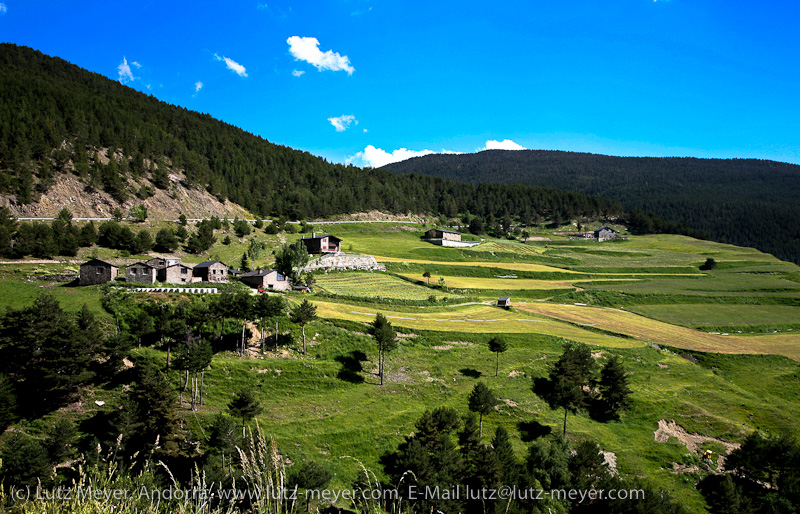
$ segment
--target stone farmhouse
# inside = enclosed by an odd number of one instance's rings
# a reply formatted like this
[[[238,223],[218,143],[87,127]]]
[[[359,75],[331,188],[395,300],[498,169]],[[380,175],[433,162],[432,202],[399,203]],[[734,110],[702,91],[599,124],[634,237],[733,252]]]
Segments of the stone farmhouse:
[[[453,247],[470,247],[480,244],[479,242],[467,241],[462,241],[462,235],[460,232],[441,229],[430,229],[425,234],[425,239],[429,242],[438,246]]]
[[[94,285],[105,283],[115,280],[119,272],[118,267],[99,259],[92,259],[80,265],[80,274],[79,283],[81,286]]]
[[[176,284],[198,282],[193,275],[193,268],[179,262],[157,270],[158,272],[158,280],[162,282]]]
[[[429,239],[442,239],[444,240],[460,242],[462,237],[460,232],[453,231],[440,229],[431,229],[426,232],[426,237]]]
[[[228,276],[228,267],[220,261],[216,260],[212,261],[205,261],[193,267],[193,277],[200,280],[194,280],[192,281],[213,282],[227,282]]]
[[[316,235],[312,234],[312,237],[305,237],[300,239],[299,242],[305,245],[309,254],[339,253],[341,250],[341,239],[328,234]]]
[[[126,281],[133,283],[154,284],[157,277],[157,269],[154,267],[144,262],[139,262],[127,266],[126,271]]]
[[[594,231],[594,236],[598,242],[614,239],[618,238],[618,231],[605,226],[604,226]]]
[[[291,290],[291,283],[288,277],[276,270],[271,269],[269,270],[256,270],[245,273],[240,276],[240,281],[252,288],[258,288],[265,290],[286,291]]]

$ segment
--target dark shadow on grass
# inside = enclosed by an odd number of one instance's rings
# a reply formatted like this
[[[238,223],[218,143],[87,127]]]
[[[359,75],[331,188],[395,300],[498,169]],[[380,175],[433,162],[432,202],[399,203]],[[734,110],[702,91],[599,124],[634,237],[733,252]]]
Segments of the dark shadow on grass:
[[[524,442],[530,442],[538,438],[546,436],[552,432],[552,428],[533,420],[527,422],[523,421],[519,422],[517,426],[520,434],[521,440]]]
[[[367,356],[361,351],[353,351],[348,354],[340,355],[335,358],[335,361],[339,362],[342,366],[336,377],[341,380],[353,383],[363,383],[365,378],[358,373],[363,372],[363,367],[361,363],[367,359]]]
[[[463,375],[472,378],[479,378],[483,375],[482,374],[481,372],[471,368],[463,368],[458,371]]]

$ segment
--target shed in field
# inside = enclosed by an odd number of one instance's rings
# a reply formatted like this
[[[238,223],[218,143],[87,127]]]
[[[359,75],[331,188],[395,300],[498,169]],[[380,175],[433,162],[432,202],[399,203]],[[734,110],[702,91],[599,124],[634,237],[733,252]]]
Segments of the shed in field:
[[[511,306],[511,301],[510,297],[501,297],[498,299],[497,306],[499,307],[506,308],[510,308]]]

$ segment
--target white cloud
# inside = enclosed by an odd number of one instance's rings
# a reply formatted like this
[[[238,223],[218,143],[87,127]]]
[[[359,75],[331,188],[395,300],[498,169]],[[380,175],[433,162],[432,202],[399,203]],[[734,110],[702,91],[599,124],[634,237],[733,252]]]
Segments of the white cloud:
[[[137,68],[137,69],[142,67],[143,66],[139,63],[135,61],[130,64],[134,66]]]
[[[225,62],[227,68],[233,71],[241,77],[247,77],[246,68],[242,65],[231,59],[224,56],[220,57],[219,55],[215,53],[214,56],[216,60]]]
[[[297,70],[293,70],[292,73],[293,76],[298,77],[302,76],[305,72],[306,71]]]
[[[526,148],[509,139],[506,139],[502,141],[492,140],[487,140],[484,148],[478,150],[480,151],[487,150],[526,150]]]
[[[118,67],[119,79],[119,83],[126,84],[135,80],[135,78],[129,65],[125,57],[123,55],[123,61]]]
[[[290,47],[289,51],[295,59],[305,61],[313,65],[320,71],[326,70],[337,71],[342,70],[351,75],[355,70],[351,65],[348,57],[332,51],[321,52],[318,47],[320,43],[315,37],[306,37],[292,36],[286,40]]]
[[[5,4],[4,3],[0,3],[0,15],[3,14],[5,14],[7,12],[7,8]]]
[[[268,4],[264,3],[260,3],[258,4],[257,5],[257,10],[267,10],[268,8]]]
[[[372,11],[372,7],[367,8],[369,9],[359,9],[351,13],[351,16],[360,16],[369,12]]]
[[[195,88],[195,94],[192,96],[197,96],[197,95],[204,85],[202,82],[203,81],[198,81],[194,84]]]
[[[337,132],[342,132],[347,130],[354,121],[357,126],[358,122],[353,115],[341,115],[343,116],[327,118],[329,122],[330,122]]]
[[[378,167],[416,157],[439,153],[444,154],[457,154],[461,153],[445,150],[438,152],[432,151],[427,149],[420,151],[409,150],[405,148],[401,148],[390,153],[383,150],[372,145],[368,145],[364,150],[353,155],[346,159],[346,163],[363,166]]]

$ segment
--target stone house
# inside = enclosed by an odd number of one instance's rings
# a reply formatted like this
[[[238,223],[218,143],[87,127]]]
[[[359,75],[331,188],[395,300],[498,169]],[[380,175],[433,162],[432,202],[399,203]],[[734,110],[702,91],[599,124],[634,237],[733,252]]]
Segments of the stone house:
[[[193,267],[193,276],[203,282],[227,282],[228,276],[228,267],[220,261],[217,260],[213,261],[205,261]]]
[[[288,277],[273,269],[268,270],[255,270],[241,275],[239,280],[243,283],[253,288],[259,288],[266,290],[286,291],[291,290],[291,283]]]
[[[126,281],[132,283],[155,284],[157,277],[157,269],[143,262],[140,262],[126,266]]]
[[[80,265],[80,273],[79,284],[82,286],[106,283],[114,280],[118,275],[119,271],[118,267],[99,259],[92,259]]]
[[[184,264],[176,263],[157,270],[158,281],[175,284],[190,283],[197,281],[193,275],[193,268]]]
[[[426,232],[426,237],[430,239],[439,239],[451,241],[461,241],[462,234],[459,232],[449,230],[437,229],[431,229]]]
[[[156,257],[145,262],[147,264],[157,269],[160,269],[177,264],[181,262],[181,258],[165,257]]]
[[[341,252],[341,239],[331,235],[325,234],[320,235],[312,235],[312,237],[305,237],[300,239],[299,242],[305,245],[309,254],[336,253]]]
[[[594,231],[594,235],[598,242],[606,241],[607,240],[614,239],[618,237],[618,231],[605,226],[604,226]]]

